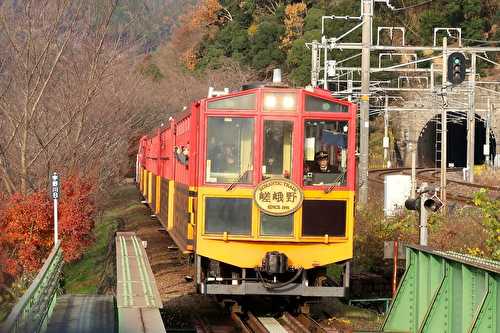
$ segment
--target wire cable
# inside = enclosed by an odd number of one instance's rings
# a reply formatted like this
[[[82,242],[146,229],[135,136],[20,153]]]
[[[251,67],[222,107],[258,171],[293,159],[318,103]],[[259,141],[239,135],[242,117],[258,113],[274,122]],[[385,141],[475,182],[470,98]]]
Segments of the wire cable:
[[[490,44],[495,44],[500,43],[500,41],[481,40],[480,40],[465,38],[462,37],[461,39],[463,40],[475,42],[479,43]],[[459,39],[459,38],[454,36],[450,34],[449,33],[449,37],[453,38],[454,39]]]
[[[276,283],[265,281],[267,280],[263,278],[259,268],[256,270],[257,274],[263,285],[266,289],[275,289],[284,287],[290,284],[296,280],[302,273],[303,272],[303,268],[299,268],[296,273],[290,280],[280,283]]]
[[[429,3],[433,2],[433,0],[429,0],[416,4],[412,5],[403,7],[401,8],[396,8],[392,10],[394,11],[401,11],[410,9],[418,7]]]

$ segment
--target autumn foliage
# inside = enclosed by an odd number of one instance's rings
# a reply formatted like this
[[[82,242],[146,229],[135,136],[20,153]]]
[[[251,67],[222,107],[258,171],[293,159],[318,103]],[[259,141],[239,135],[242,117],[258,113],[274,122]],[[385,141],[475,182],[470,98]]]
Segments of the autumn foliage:
[[[60,237],[62,240],[62,245],[65,262],[69,262],[80,258],[84,250],[92,241],[92,230],[94,225],[93,216],[95,212],[94,201],[92,197],[92,192],[93,188],[91,182],[87,180],[83,180],[77,177],[71,177],[62,183],[62,199],[60,203],[59,219],[60,231]]]
[[[24,195],[17,193],[9,197],[0,197],[1,202],[0,209],[0,273],[15,277],[24,272],[35,272],[41,268],[53,245],[53,206],[46,190],[42,190]],[[92,184],[89,180],[76,177],[69,177],[64,180],[61,187],[61,198],[59,208],[59,238],[62,242],[64,257],[66,263],[80,258],[84,250],[92,241],[93,216],[95,212],[94,200],[92,198]]]
[[[303,34],[304,18],[307,11],[307,7],[305,3],[301,2],[300,3],[290,4],[285,7],[285,16],[284,20],[285,30],[285,34],[281,41],[281,46],[285,48],[289,48],[294,40],[298,39]]]

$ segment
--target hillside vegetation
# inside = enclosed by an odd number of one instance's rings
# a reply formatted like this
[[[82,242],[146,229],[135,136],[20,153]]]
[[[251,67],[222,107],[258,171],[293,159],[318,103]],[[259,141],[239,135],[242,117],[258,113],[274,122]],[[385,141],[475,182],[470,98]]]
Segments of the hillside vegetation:
[[[258,78],[268,77],[274,68],[279,67],[285,70],[289,81],[295,85],[306,85],[310,80],[310,52],[304,44],[321,38],[321,16],[326,15],[339,15],[360,16],[360,2],[349,0],[305,0],[301,1],[285,0],[201,0],[184,19],[177,32],[177,37],[183,40],[185,44],[181,47],[185,66],[189,71],[201,72],[222,67],[227,59],[233,60],[257,73]],[[402,1],[389,2],[398,10],[391,10],[386,4],[375,4],[374,26],[404,26],[407,30],[406,40],[408,44],[418,44],[431,45],[433,36],[433,27],[462,27],[462,35],[466,45],[475,45],[484,40],[491,41],[500,39],[500,34],[497,28],[500,18],[498,2],[494,0],[458,0],[454,1],[438,0],[430,1],[416,0]],[[340,20],[333,21],[327,20],[325,26],[325,34],[330,37],[338,36],[359,22]],[[360,42],[360,28],[343,40]],[[349,56],[350,52],[344,52],[344,56]],[[450,37],[450,45],[455,42]]]

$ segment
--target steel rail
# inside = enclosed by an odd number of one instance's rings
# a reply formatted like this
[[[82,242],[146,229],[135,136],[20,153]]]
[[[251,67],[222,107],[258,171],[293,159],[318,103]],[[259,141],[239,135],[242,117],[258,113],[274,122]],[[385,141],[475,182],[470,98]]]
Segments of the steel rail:
[[[248,325],[243,321],[237,312],[232,312],[231,314],[231,318],[235,323],[241,330],[241,332],[246,333],[251,333],[252,331]]]
[[[246,321],[247,326],[251,329],[252,332],[257,333],[269,333],[269,332],[261,322],[250,312],[247,313],[248,318]]]
[[[388,174],[400,172],[404,173],[412,168],[407,167],[402,168],[373,169],[369,170],[370,180],[383,184],[385,179],[382,177]],[[483,188],[487,189],[491,191],[500,192],[500,186],[495,186],[483,184],[466,182],[450,179],[448,179],[448,183],[463,186],[477,188]],[[436,181],[440,179],[435,173],[440,169],[430,168],[417,168],[417,173],[418,177],[423,178],[428,181]],[[473,199],[472,196],[466,195],[458,193],[447,194],[450,199],[464,203],[471,203]],[[458,171],[457,168],[448,168],[447,171],[450,172],[454,171]],[[430,172],[434,173],[431,177],[424,174]],[[458,190],[454,192],[461,192]]]

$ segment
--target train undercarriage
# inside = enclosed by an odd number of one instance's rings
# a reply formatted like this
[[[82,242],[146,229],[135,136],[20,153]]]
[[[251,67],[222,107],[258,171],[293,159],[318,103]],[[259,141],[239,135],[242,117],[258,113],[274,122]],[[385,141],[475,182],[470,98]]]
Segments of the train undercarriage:
[[[350,269],[349,261],[337,263],[338,279],[333,279],[326,275],[326,267],[320,267],[306,270],[301,268],[279,267],[280,263],[271,263],[264,261],[262,267],[250,268],[242,268],[238,267],[197,255],[195,255],[196,275],[196,282],[199,293],[209,295],[267,295],[313,297],[348,297]]]

